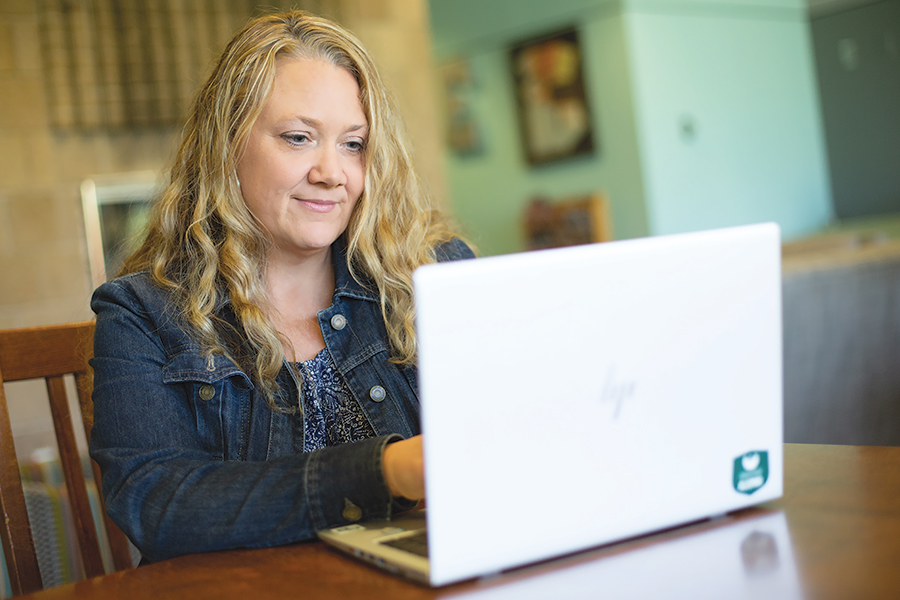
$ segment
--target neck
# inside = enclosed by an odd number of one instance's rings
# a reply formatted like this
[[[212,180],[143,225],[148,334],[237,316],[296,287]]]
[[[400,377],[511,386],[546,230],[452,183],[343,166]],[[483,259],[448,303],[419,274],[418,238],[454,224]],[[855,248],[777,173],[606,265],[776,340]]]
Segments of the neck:
[[[317,321],[317,313],[330,306],[335,284],[330,248],[319,253],[292,260],[280,260],[274,256],[268,261],[266,275],[266,287],[271,308],[270,319],[277,330],[291,342],[290,347],[285,346],[285,353],[289,360],[305,360],[314,356],[324,345]]]

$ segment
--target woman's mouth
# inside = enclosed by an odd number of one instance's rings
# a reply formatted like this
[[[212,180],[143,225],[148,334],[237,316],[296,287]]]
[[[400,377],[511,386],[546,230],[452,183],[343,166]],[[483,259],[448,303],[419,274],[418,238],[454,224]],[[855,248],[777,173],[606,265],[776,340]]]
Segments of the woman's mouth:
[[[325,213],[332,211],[338,204],[338,202],[329,200],[317,199],[302,199],[298,198],[299,203],[312,212]]]

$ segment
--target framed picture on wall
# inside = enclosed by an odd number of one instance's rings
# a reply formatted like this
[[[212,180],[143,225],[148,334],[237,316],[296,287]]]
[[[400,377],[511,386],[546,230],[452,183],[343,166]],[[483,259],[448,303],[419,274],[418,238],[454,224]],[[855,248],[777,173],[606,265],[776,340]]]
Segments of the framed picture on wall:
[[[93,286],[97,287],[105,281],[114,277],[123,264],[126,257],[136,250],[142,238],[151,203],[159,189],[159,177],[157,173],[147,171],[95,176],[81,182],[81,192],[89,261]]]
[[[595,143],[583,76],[582,57],[577,29],[571,28],[514,45],[511,51],[511,60],[526,160],[532,166],[595,152]]]
[[[479,152],[482,148],[480,130],[475,114],[474,103],[475,87],[471,64],[465,59],[456,59],[443,65],[440,70],[444,86],[444,93],[446,116],[446,139],[448,147],[455,153],[459,155],[467,155]]]

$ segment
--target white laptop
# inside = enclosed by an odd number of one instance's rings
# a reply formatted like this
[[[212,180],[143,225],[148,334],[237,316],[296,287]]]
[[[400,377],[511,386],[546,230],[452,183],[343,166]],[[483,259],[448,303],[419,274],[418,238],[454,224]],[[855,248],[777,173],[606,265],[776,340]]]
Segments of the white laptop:
[[[581,555],[561,562],[563,568],[544,569],[539,567],[510,581],[500,581],[467,589],[453,595],[454,600],[544,600],[556,598],[567,600],[653,600],[805,600],[784,511],[761,510],[759,515],[748,518],[725,519],[703,530],[659,544],[633,548],[621,553],[608,553],[600,550],[588,557]]]
[[[322,539],[371,562],[437,587],[725,513],[782,496],[782,359],[780,235],[776,224],[759,225],[556,249],[425,266],[414,273],[428,510],[391,521],[341,527],[320,532]],[[415,546],[427,521],[427,559],[395,546]]]

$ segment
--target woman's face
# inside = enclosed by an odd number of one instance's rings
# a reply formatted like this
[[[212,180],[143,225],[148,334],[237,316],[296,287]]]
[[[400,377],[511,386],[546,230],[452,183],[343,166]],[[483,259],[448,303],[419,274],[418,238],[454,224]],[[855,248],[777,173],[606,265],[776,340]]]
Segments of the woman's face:
[[[237,167],[237,173],[243,197],[248,207],[268,231],[274,244],[269,258],[295,260],[328,248],[345,230],[357,201],[363,192],[365,169],[365,148],[368,126],[360,101],[360,90],[354,77],[345,70],[323,61],[304,59],[282,58],[277,61],[274,89],[253,127],[244,153]]]

